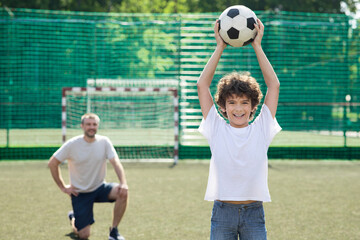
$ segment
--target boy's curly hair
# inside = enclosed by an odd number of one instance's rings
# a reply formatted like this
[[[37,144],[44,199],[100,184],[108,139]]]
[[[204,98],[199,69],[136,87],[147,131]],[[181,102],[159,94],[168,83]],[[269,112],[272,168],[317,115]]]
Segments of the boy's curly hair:
[[[251,103],[251,109],[255,108],[250,115],[250,119],[251,121],[254,117],[257,107],[261,100],[263,96],[258,83],[250,74],[249,72],[237,73],[239,72],[234,72],[224,76],[218,83],[217,87],[217,91],[215,95],[215,100],[216,104],[220,107],[219,109],[221,114],[226,118],[228,118],[227,113],[222,111],[221,108],[225,109],[226,103],[226,99],[231,96],[234,95],[241,97],[245,95],[250,99]]]

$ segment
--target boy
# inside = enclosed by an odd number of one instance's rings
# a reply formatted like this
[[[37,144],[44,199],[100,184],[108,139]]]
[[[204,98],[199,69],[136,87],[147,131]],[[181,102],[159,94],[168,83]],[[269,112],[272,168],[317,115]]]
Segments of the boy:
[[[248,240],[258,240],[267,239],[263,206],[262,202],[271,202],[267,182],[267,174],[268,168],[267,150],[273,138],[281,129],[275,118],[278,103],[279,89],[280,84],[276,75],[261,46],[261,42],[264,32],[264,26],[259,19],[255,25],[258,33],[252,44],[267,87],[267,91],[261,111],[258,117],[249,125],[255,113],[262,96],[259,86],[255,79],[248,74],[232,73],[222,78],[219,82],[215,100],[222,115],[229,120],[229,124],[218,115],[209,89],[218,63],[226,45],[218,33],[219,25],[218,20],[215,24],[214,31],[217,44],[216,48],[200,76],[197,85],[200,104],[203,117],[199,130],[208,140],[212,154],[210,163],[208,183],[204,200],[214,201],[213,212],[212,210],[210,239],[215,240],[235,239]]]
[[[68,141],[59,149],[54,154],[50,159],[48,164],[53,178],[60,190],[71,197],[73,209],[68,215],[74,232],[78,235],[80,239],[88,239],[90,235],[90,226],[94,223],[93,212],[93,206],[94,202],[115,202],[114,206],[112,226],[110,229],[109,240],[124,240],[125,238],[119,233],[117,228],[126,210],[128,195],[128,188],[123,167],[119,160],[118,156],[110,140],[104,136],[96,135],[100,120],[96,114],[88,113],[81,116],[81,124],[84,134],[73,138]],[[119,184],[115,183],[105,183],[106,167],[106,159],[109,159],[119,179]],[[66,186],[61,176],[59,165],[66,160],[68,160],[70,180],[71,184]]]

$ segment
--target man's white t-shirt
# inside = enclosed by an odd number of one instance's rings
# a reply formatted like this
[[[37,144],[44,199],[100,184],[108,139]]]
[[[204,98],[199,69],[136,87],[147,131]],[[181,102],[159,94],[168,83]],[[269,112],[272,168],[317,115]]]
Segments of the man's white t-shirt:
[[[268,160],[267,153],[269,145],[274,137],[281,129],[276,120],[272,118],[271,112],[267,106],[263,104],[261,111],[257,118],[249,126],[242,128],[234,128],[223,119],[217,112],[214,104],[211,108],[206,119],[203,119],[200,125],[199,130],[209,142],[210,148],[212,155],[210,165],[208,181],[205,199],[211,201],[217,200],[230,201],[245,201],[250,200],[267,202],[271,201],[267,182],[268,170]]]
[[[69,140],[60,148],[54,153],[54,157],[61,162],[68,160],[68,163],[70,179],[71,184],[78,189],[81,193],[94,191],[105,181],[106,169],[106,160],[114,158],[117,154],[109,138],[99,135],[95,135],[95,141],[90,143],[85,141],[83,135],[74,137]]]

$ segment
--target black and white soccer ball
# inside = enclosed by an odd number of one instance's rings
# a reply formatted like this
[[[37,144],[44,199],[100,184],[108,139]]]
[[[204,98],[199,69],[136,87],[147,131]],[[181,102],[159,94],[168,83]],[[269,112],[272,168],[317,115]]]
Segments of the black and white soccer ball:
[[[235,5],[230,7],[223,11],[219,18],[219,33],[222,38],[224,42],[234,47],[241,47],[247,45],[253,41],[257,33],[254,23],[258,24],[257,23],[257,18],[255,14],[252,10],[245,6],[241,5]]]

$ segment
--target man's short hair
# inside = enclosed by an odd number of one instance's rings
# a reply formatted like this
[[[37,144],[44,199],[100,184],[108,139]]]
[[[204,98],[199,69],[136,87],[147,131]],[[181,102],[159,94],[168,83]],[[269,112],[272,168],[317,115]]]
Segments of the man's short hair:
[[[98,124],[100,123],[100,119],[98,115],[94,113],[88,113],[84,114],[81,118],[81,124],[84,124],[85,119],[95,119]]]

